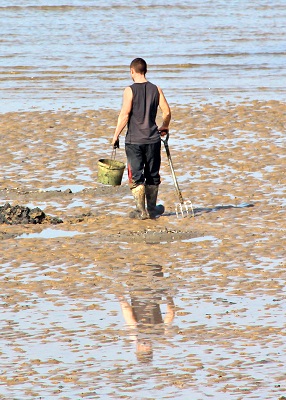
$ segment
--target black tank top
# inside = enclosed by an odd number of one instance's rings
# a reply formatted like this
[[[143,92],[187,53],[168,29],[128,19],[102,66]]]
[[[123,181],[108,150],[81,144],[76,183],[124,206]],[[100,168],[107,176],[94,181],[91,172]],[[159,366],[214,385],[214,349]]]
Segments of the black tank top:
[[[159,101],[159,92],[157,86],[148,81],[143,83],[135,83],[130,86],[133,93],[133,100],[132,109],[129,118],[127,132],[125,142],[129,144],[142,144],[155,143],[160,141],[160,136],[156,122],[156,118]]]

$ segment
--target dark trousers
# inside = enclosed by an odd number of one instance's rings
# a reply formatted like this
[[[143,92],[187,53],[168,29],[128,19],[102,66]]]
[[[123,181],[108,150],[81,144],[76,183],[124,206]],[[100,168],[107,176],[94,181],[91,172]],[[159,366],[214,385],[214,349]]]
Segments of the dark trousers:
[[[127,159],[129,184],[131,189],[141,184],[154,185],[160,185],[160,177],[159,173],[161,162],[161,140],[160,142],[149,144],[130,144],[126,143],[125,148]]]

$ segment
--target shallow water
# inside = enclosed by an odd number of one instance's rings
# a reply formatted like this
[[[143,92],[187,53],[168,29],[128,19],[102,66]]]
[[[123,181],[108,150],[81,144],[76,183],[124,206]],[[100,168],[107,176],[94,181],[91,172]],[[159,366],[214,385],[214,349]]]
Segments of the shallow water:
[[[72,231],[68,231],[57,229],[45,228],[47,229],[45,229],[38,233],[33,233],[23,234],[18,237],[20,239],[25,239],[25,238],[29,239],[40,238],[44,238],[48,239],[62,237],[71,237],[73,236],[82,234],[82,232]]]
[[[1,98],[0,112],[33,109],[77,109],[120,108],[122,91],[130,82],[128,67],[132,59],[139,56],[146,58],[149,68],[148,78],[161,86],[171,104],[184,104],[232,100],[273,99],[285,99],[285,70],[284,66],[285,50],[286,11],[284,0],[266,1],[228,1],[222,0],[199,2],[160,0],[155,3],[148,0],[133,2],[109,0],[30,1],[2,0],[0,8],[1,64],[0,68]]]
[[[186,259],[184,267],[178,265],[167,268],[162,276],[153,281],[133,270],[133,266],[117,269],[116,277],[109,275],[110,271],[93,264],[80,268],[77,284],[64,285],[62,280],[77,269],[68,265],[42,266],[27,263],[20,266],[2,265],[2,280],[12,279],[16,275],[20,286],[17,297],[2,294],[1,306],[6,308],[5,318],[9,323],[2,326],[1,352],[1,364],[5,374],[6,389],[2,386],[0,392],[7,398],[23,399],[38,398],[77,399],[81,398],[98,399],[126,397],[131,398],[167,398],[188,399],[191,393],[192,399],[229,399],[232,392],[236,399],[269,399],[269,389],[275,399],[281,393],[283,368],[285,361],[285,342],[280,334],[284,327],[285,304],[280,296],[275,298],[266,292],[257,298],[252,295],[232,293],[236,286],[255,284],[259,267],[264,268],[266,260],[257,265],[255,271],[249,271],[247,281],[238,276],[233,276],[232,282],[220,293],[221,273],[211,275],[209,266],[191,266]],[[161,296],[173,296],[177,311],[173,326],[162,330],[161,326],[137,333],[125,323],[120,307],[120,297],[128,298],[136,293],[143,301],[160,301],[162,313],[166,313]],[[152,342],[153,351],[152,362],[138,362],[136,355],[136,335],[141,335]],[[206,273],[212,282],[206,287],[199,282]],[[97,275],[96,286],[88,286],[84,281],[92,283],[95,270]],[[191,267],[193,278],[187,282],[183,275],[189,273]],[[261,329],[268,333],[262,338],[256,337]],[[277,279],[277,284],[283,286],[283,282]],[[128,252],[133,246],[125,245]],[[29,380],[24,376],[29,373]]]

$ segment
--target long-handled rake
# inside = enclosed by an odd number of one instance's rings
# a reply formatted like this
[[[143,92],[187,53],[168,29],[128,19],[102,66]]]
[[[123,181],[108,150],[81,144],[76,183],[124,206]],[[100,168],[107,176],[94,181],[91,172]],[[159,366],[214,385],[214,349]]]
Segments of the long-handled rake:
[[[191,207],[192,213],[193,218],[194,216],[194,212],[193,208],[192,203],[190,200],[186,201],[184,200],[181,192],[179,188],[172,161],[168,143],[169,135],[169,133],[167,133],[164,140],[162,137],[161,139],[164,144],[169,164],[171,170],[172,176],[177,194],[178,196],[179,202],[176,206],[176,213],[177,217],[179,217],[179,213],[184,217],[188,215],[189,213],[189,206]]]

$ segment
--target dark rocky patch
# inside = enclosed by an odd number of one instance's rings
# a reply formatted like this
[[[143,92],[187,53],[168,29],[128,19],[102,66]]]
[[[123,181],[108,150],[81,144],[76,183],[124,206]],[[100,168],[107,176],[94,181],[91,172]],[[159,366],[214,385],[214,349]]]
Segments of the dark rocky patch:
[[[5,205],[0,207],[0,224],[16,225],[21,224],[40,224],[46,222],[50,222],[48,223],[55,224],[62,223],[63,221],[59,219],[48,216],[38,207],[31,209],[28,207],[18,205],[14,206],[11,206],[10,203],[5,203]]]

